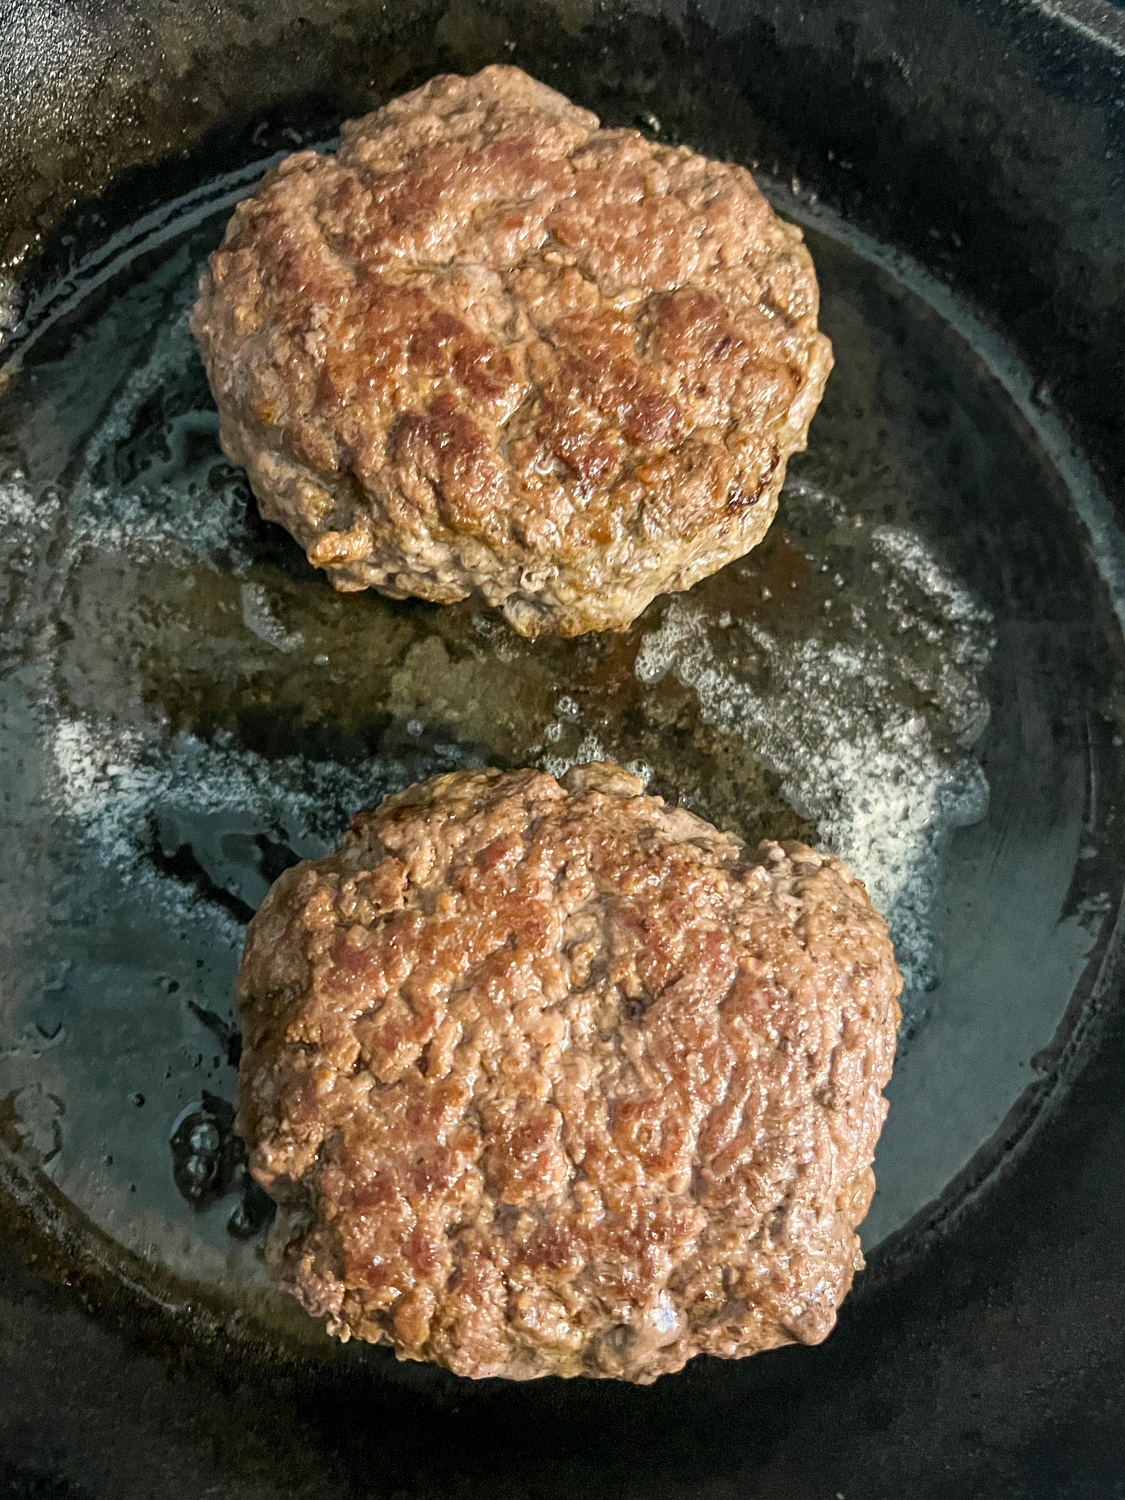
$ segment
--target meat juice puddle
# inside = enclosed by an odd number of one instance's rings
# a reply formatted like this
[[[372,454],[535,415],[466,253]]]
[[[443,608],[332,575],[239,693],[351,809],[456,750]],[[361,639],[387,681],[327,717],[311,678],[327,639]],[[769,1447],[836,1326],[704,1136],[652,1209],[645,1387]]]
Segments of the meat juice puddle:
[[[249,1184],[231,1125],[238,1043],[230,997],[246,920],[282,868],[332,847],[354,812],[409,782],[463,766],[536,764],[557,774],[573,763],[612,756],[661,793],[748,839],[797,837],[824,845],[851,863],[888,919],[908,986],[890,1117],[875,1165],[880,1188],[862,1236],[869,1250],[933,1200],[989,1136],[1030,1080],[1032,1058],[1052,1041],[1111,902],[1081,871],[1095,869],[1082,696],[1064,602],[1042,587],[1020,593],[1018,554],[1034,531],[1041,575],[1088,566],[1057,474],[971,346],[917,294],[838,236],[810,231],[837,368],[764,544],[688,594],[659,599],[626,634],[525,642],[489,613],[335,593],[285,534],[259,520],[243,476],[223,459],[209,389],[186,323],[200,272],[247,180],[219,184],[74,289],[27,343],[0,405],[2,740],[8,927],[1,935],[8,984],[0,1001],[0,1136],[29,1170],[50,1180],[88,1230],[137,1258],[169,1296],[196,1299],[319,1344],[320,1330],[271,1286],[261,1258],[268,1206]]]

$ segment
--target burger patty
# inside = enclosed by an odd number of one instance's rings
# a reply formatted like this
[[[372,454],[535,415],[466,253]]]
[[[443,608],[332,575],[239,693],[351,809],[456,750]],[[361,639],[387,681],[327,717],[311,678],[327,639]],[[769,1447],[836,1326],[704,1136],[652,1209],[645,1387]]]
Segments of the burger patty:
[[[862,1259],[855,1231],[875,1189],[871,1166],[893,1059],[901,982],[884,923],[842,863],[797,843],[748,845],[644,791],[638,779],[604,762],[570,770],[559,782],[536,770],[459,772],[410,788],[357,818],[337,853],[287,870],[271,889],[249,929],[237,987],[244,1035],[238,1122],[256,1179],[280,1204],[268,1254],[280,1282],[336,1335],[393,1343],[400,1357],[435,1361],[465,1376],[587,1375],[649,1382],[703,1351],[731,1359],[790,1342],[822,1341]]]
[[[660,591],[685,589],[760,542],[774,516],[789,454],[802,448],[832,363],[829,341],[817,331],[818,284],[799,230],[777,219],[746,170],[648,140],[632,129],[600,129],[597,117],[514,68],[493,66],[470,78],[442,76],[344,128],[336,156],[304,151],[285,159],[235,211],[221,247],[212,257],[192,319],[220,415],[223,448],[246,469],[263,515],[287,527],[337,587],[451,602],[473,595],[498,608],[523,635],[625,628]]]

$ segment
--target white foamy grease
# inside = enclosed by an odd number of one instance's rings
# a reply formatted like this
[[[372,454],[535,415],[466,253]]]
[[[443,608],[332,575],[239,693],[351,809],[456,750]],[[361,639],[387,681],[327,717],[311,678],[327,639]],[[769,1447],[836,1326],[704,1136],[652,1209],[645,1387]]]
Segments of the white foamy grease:
[[[265,833],[303,859],[317,857],[335,846],[357,809],[374,807],[387,793],[416,779],[418,767],[388,757],[356,767],[299,756],[268,759],[236,745],[226,734],[209,743],[183,732],[164,744],[147,743],[139,736],[96,726],[86,720],[60,717],[49,727],[50,791],[55,810],[74,824],[100,871],[138,886],[175,921],[202,920],[231,949],[242,943],[243,926],[232,914],[162,868],[162,860],[186,844],[206,878],[253,909],[270,884],[255,858],[255,835]],[[442,769],[448,769],[453,747],[442,747]]]
[[[257,583],[242,583],[240,587],[240,600],[242,620],[246,627],[260,639],[285,653],[290,653],[300,648],[304,643],[304,637],[300,632],[290,631],[274,616],[265,587]]]
[[[650,686],[670,674],[695,692],[703,722],[742,739],[756,759],[780,779],[780,795],[817,827],[823,844],[853,867],[888,920],[908,989],[925,990],[934,980],[931,908],[942,849],[951,828],[976,821],[987,809],[988,787],[979,763],[966,752],[988,722],[988,706],[977,680],[990,652],[991,618],[915,533],[903,527],[871,527],[815,486],[797,481],[786,492],[786,512],[821,549],[807,555],[820,575],[850,564],[852,577],[834,572],[822,629],[785,639],[783,610],[776,630],[707,606],[702,591],[667,601],[657,626],[642,636],[634,670]],[[329,848],[352,815],[421,771],[383,759],[363,769],[301,758],[264,759],[226,739],[145,737],[49,710],[50,755],[58,810],[81,825],[100,865],[141,881],[182,916],[192,911],[220,925],[232,946],[240,940],[240,925],[148,860],[155,819],[195,828],[185,836],[195,847],[203,820],[282,828],[292,849],[306,857]],[[69,552],[88,546],[152,557],[175,537],[175,552],[214,565],[220,553],[240,573],[245,566],[236,541],[243,521],[229,494],[189,506],[179,484],[153,484],[151,472],[140,495],[89,488],[71,500]],[[245,628],[281,652],[296,651],[304,641],[274,616],[264,587],[244,581],[239,594]],[[607,757],[600,734],[587,728],[574,749],[562,754],[548,725],[539,763],[557,777],[573,764]],[[18,484],[8,484],[1,497],[12,520],[29,521],[29,499]],[[557,700],[558,730],[574,725],[577,705],[565,694]],[[245,872],[234,874],[252,905],[266,889]],[[638,760],[626,767],[647,781],[652,768]],[[55,520],[49,507],[36,515],[40,526]]]
[[[988,785],[979,763],[964,752],[986,726],[989,710],[978,681],[991,649],[991,616],[941,564],[921,537],[902,527],[877,527],[869,534],[875,555],[869,578],[853,600],[846,579],[837,572],[830,627],[807,638],[786,641],[752,621],[712,618],[689,596],[669,601],[658,627],[644,636],[634,668],[643,683],[653,684],[670,674],[695,691],[703,721],[743,738],[756,758],[781,779],[781,794],[798,813],[816,823],[823,846],[851,866],[888,922],[908,991],[929,988],[934,980],[931,908],[942,849],[951,829],[978,821],[987,811]],[[845,520],[840,502],[804,482],[789,489],[788,501],[821,513],[824,530]]]

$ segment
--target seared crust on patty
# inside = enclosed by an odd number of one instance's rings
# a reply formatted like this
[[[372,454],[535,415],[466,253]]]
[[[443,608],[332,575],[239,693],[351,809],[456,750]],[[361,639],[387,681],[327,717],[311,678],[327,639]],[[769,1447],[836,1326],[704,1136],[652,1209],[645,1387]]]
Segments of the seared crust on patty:
[[[537,771],[455,773],[412,788],[357,817],[338,852],[285,872],[250,926],[238,984],[244,1038],[238,1119],[255,1177],[281,1205],[268,1252],[280,1281],[337,1335],[392,1342],[401,1357],[432,1360],[466,1376],[596,1375],[648,1382],[703,1352],[734,1358],[796,1340],[815,1344],[829,1332],[861,1258],[855,1231],[873,1192],[872,1162],[893,1058],[901,983],[884,923],[842,863],[798,844],[749,846],[643,793],[641,782],[612,764],[592,764],[555,779]]]
[[[523,635],[625,628],[659,592],[686,588],[760,542],[773,517],[789,454],[802,448],[832,362],[829,341],[816,331],[818,285],[799,231],[776,218],[745,169],[647,140],[634,130],[600,130],[597,118],[515,68],[493,66],[470,78],[442,76],[344,128],[336,157],[305,151],[285,159],[237,209],[212,259],[192,319],[218,406],[224,450],[246,468],[263,514],[287,527],[338,587],[449,602],[473,595],[498,608]]]

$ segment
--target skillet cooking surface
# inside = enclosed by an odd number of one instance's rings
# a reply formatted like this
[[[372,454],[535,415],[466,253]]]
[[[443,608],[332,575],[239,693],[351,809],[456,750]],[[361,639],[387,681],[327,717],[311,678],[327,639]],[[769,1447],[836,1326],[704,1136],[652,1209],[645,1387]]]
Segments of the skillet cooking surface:
[[[794,460],[778,522],[762,547],[685,595],[658,600],[626,634],[525,642],[489,613],[336,594],[282,531],[259,521],[242,475],[223,460],[210,394],[186,322],[201,267],[244,183],[218,183],[200,204],[168,217],[155,244],[140,235],[95,290],[82,284],[29,341],[2,410],[9,467],[0,480],[6,556],[5,819],[26,899],[0,1041],[6,1141],[28,1173],[44,1177],[86,1225],[141,1262],[133,1274],[163,1298],[257,1320],[328,1355],[320,1330],[270,1287],[260,1256],[270,1207],[247,1180],[231,1125],[238,1034],[230,999],[245,922],[281,868],[333,846],[355,810],[416,779],[471,764],[564,766],[610,756],[638,769],[655,788],[741,835],[819,838],[852,864],[889,920],[907,985],[902,1036],[864,1246],[873,1248],[957,1182],[943,1212],[980,1177],[962,1171],[1079,1023],[1106,915],[1118,905],[1112,788],[1121,783],[1121,740],[1103,714],[1122,656],[1109,600],[1091,620],[1087,601],[1102,587],[1084,546],[1075,504],[1039,438],[963,335],[886,270],[835,222],[810,234],[838,365],[806,454]]]
[[[843,1319],[933,1254],[934,1233],[960,1227],[1047,1105],[1062,1098],[1107,982],[1123,869],[1117,798],[1122,783],[1121,636],[1112,583],[1125,574],[1125,550],[1106,503],[1051,410],[1051,394],[940,285],[824,208],[800,185],[767,184],[778,210],[807,228],[837,363],[806,454],[793,460],[777,523],[760,549],[686,595],[658,600],[626,635],[525,643],[489,614],[334,593],[283,533],[260,522],[242,478],[222,459],[207,385],[185,324],[200,268],[235,202],[265,167],[260,161],[160,206],[32,303],[0,401],[0,512],[4,519],[0,776],[11,922],[3,935],[8,982],[0,1008],[0,1156],[9,1203],[66,1253],[197,1344],[368,1393],[414,1423],[481,1411],[553,1423],[657,1420],[657,1409],[736,1413],[808,1351],[737,1367],[701,1362],[657,1395],[546,1384],[522,1395],[395,1363],[388,1351],[336,1346],[269,1285],[260,1257],[270,1207],[247,1180],[230,1126],[237,1044],[229,997],[245,920],[282,867],[334,843],[353,809],[419,777],[467,764],[563,766],[605,754],[635,765],[660,792],[743,834],[819,838],[851,861],[889,917],[909,986],[889,1119],[875,1164],[880,1188],[862,1235],[871,1265]],[[620,1483],[623,1461],[592,1449],[574,1462],[588,1486]],[[625,120],[676,139],[671,122],[626,109]],[[293,142],[323,130],[322,116],[293,113]],[[736,148],[696,127],[691,144],[729,156]]]

